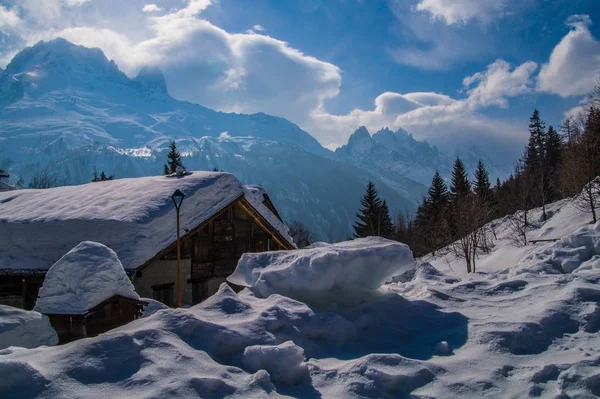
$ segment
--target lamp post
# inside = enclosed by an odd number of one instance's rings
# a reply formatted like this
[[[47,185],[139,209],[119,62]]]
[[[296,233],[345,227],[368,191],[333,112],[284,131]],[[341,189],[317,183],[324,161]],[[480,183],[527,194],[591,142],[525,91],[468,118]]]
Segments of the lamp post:
[[[176,209],[177,233],[177,279],[176,283],[177,299],[177,306],[182,307],[181,275],[181,269],[180,236],[180,208],[182,203],[185,196],[178,188],[172,195],[171,198],[173,202]]]

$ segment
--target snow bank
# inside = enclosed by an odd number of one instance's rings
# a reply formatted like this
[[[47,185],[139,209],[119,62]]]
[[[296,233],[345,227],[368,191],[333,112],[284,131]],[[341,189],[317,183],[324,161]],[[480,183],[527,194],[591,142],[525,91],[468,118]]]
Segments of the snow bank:
[[[329,310],[313,306],[276,294],[261,299],[246,289],[237,294],[225,284],[209,300],[188,309],[166,309],[96,337],[50,348],[25,350],[11,348],[0,351],[0,396],[39,397],[69,396],[74,392],[83,397],[242,397],[249,398],[278,397],[319,397],[380,398],[412,397],[517,398],[531,396],[592,398],[600,387],[597,377],[600,360],[600,288],[600,272],[594,270],[579,274],[528,274],[517,276],[493,273],[457,278],[426,265],[397,283],[388,284],[360,304]]]
[[[148,298],[140,298],[141,301],[148,303],[148,305],[144,307],[142,317],[148,317],[161,310],[168,309],[170,308],[166,305],[156,300]]]
[[[529,212],[528,218],[531,225],[527,232],[528,245],[522,246],[517,246],[514,239],[516,235],[510,215],[490,222],[487,226],[495,234],[490,234],[491,247],[489,253],[480,252],[476,260],[476,269],[480,272],[504,271],[508,273],[521,273],[527,271],[537,273],[563,273],[562,265],[551,260],[547,263],[544,259],[549,258],[550,253],[544,254],[539,253],[553,246],[557,250],[556,259],[567,262],[559,247],[571,253],[568,258],[577,263],[577,256],[572,252],[582,250],[581,256],[587,257],[586,253],[593,250],[593,228],[590,224],[591,215],[574,206],[571,199],[564,199],[547,205],[546,210],[548,219],[544,221],[541,207],[533,209]],[[459,259],[446,249],[436,250],[436,256],[428,255],[420,259],[429,263],[436,268],[451,275],[466,275],[467,271],[464,259]],[[587,238],[581,237],[575,238],[581,228],[587,229]],[[574,270],[574,266],[565,263],[565,272],[570,272]],[[584,240],[586,244],[577,245],[576,240]],[[572,234],[574,242],[566,242]]]
[[[289,384],[298,384],[308,375],[308,371],[304,355],[304,350],[291,341],[287,341],[279,345],[256,345],[247,347],[244,351],[243,356],[243,363],[245,368],[253,373],[262,369],[268,372],[272,380]]]
[[[227,280],[233,283],[251,288],[258,296],[265,297],[275,293],[312,303],[333,300],[343,300],[357,294],[376,290],[393,275],[401,273],[414,267],[414,259],[407,245],[377,237],[368,237],[335,244],[323,244],[302,250],[244,254],[238,263],[236,270]]]
[[[122,265],[114,251],[102,244],[86,241],[79,244],[60,259],[48,270],[36,304],[34,310],[44,314],[83,314],[93,307],[115,295],[136,299],[140,299],[124,270]]]
[[[56,345],[59,341],[56,333],[52,327],[47,316],[34,311],[28,311],[3,305],[0,305],[0,350],[12,346],[28,348],[34,348],[43,345]]]
[[[594,226],[591,225],[582,227],[556,242],[550,244],[533,252],[523,259],[516,267],[518,273],[527,272],[571,273],[585,270],[596,269],[600,269],[600,221]]]
[[[414,271],[400,266],[395,281],[378,288],[377,295],[365,295],[360,303],[337,306],[310,305],[275,292],[264,298],[258,287],[287,290],[296,278],[303,294],[323,298],[337,272],[336,282],[344,289],[348,279],[363,278],[363,285],[374,289],[382,279],[359,273],[351,258],[345,263],[340,261],[352,250],[369,270],[379,274],[378,265],[392,262],[384,255],[396,251],[413,260],[402,250],[382,240],[365,239],[360,248],[351,249],[362,241],[337,245],[319,244],[310,249],[290,252],[289,262],[278,252],[271,258],[257,258],[253,268],[239,270],[239,280],[253,282],[252,288],[236,293],[224,283],[216,294],[190,309],[166,309],[96,337],[49,348],[0,350],[0,397],[69,397],[74,392],[83,397],[233,397],[256,398],[272,397],[417,398],[521,398],[525,397],[592,398],[600,394],[600,269],[588,266],[596,256],[582,250],[595,243],[597,226],[580,229],[576,218],[570,226],[561,226],[566,237],[558,243],[529,246],[525,255],[537,253],[524,265],[511,269],[532,271],[553,268],[548,259],[559,265],[575,265],[574,273],[509,273],[505,259],[523,259],[523,250],[500,238],[495,251],[505,257],[486,271],[468,275],[422,261]],[[557,207],[543,234],[553,234],[552,224],[569,213]],[[563,261],[575,258],[580,265]],[[318,289],[307,289],[309,281]],[[372,258],[362,252],[371,249]]]
[[[118,255],[125,269],[129,271],[138,267],[175,241],[175,209],[170,197],[177,188],[186,196],[181,208],[181,231],[196,227],[235,200],[243,196],[248,196],[252,205],[280,232],[284,239],[293,242],[285,225],[280,221],[263,205],[256,200],[232,174],[217,172],[195,172],[182,178],[159,176],[119,179],[74,186],[68,186],[39,190],[28,189],[0,192],[0,251],[8,256],[0,257],[0,269],[29,269],[46,270],[64,254],[81,241],[99,242],[112,248]]]

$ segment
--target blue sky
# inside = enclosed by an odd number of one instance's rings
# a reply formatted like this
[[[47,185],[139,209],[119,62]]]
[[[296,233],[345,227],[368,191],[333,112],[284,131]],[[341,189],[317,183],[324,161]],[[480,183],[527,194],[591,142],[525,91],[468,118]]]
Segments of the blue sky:
[[[0,0],[0,66],[4,66],[16,51],[39,40],[61,36],[79,44],[101,48],[131,77],[145,64],[153,64],[164,70],[171,95],[224,111],[269,113],[290,119],[314,135],[322,144],[332,148],[345,142],[354,129],[363,124],[373,131],[384,126],[405,128],[416,136],[450,149],[471,144],[490,150],[498,148],[517,148],[527,139],[526,126],[533,108],[539,108],[547,122],[558,125],[567,112],[583,102],[600,73],[600,3],[596,0],[261,0],[129,0],[46,0],[41,8],[36,0]]]

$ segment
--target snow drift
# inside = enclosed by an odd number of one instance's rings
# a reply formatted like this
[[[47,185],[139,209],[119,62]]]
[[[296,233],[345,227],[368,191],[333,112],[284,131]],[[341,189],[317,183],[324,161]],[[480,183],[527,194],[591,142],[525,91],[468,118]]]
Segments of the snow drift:
[[[376,290],[393,275],[415,267],[414,259],[407,245],[378,237],[368,237],[334,244],[319,243],[310,248],[302,250],[244,254],[238,263],[236,270],[227,280],[233,283],[251,288],[254,293],[261,297],[266,297],[275,293],[311,303],[348,299],[355,295]]]
[[[39,293],[39,297],[33,310],[45,314],[84,314],[90,309],[113,296],[117,295],[138,300],[138,296],[122,265],[114,251],[102,244],[86,241],[79,244],[60,259],[49,269]]]
[[[571,234],[530,254],[521,261],[517,266],[520,272],[527,271],[540,271],[562,273],[575,273],[586,270],[595,269],[600,269],[600,221],[593,226],[585,226],[580,228]]]
[[[59,341],[56,333],[52,327],[47,316],[34,311],[28,311],[3,305],[0,305],[0,350],[12,346],[28,348],[34,348],[43,345],[56,345]]]
[[[240,269],[239,279],[254,285],[236,294],[226,283],[207,301],[188,309],[165,309],[94,338],[55,347],[30,349],[11,348],[0,351],[0,396],[43,397],[79,396],[92,398],[121,397],[234,397],[255,398],[271,397],[425,398],[518,398],[529,397],[594,398],[600,394],[600,269],[586,267],[587,257],[570,257],[575,273],[510,272],[505,261],[480,273],[465,276],[460,269],[440,268],[421,261],[415,269],[395,266],[403,274],[374,290],[392,268],[379,252],[409,255],[401,246],[388,248],[385,240],[365,239],[334,246],[322,243],[306,250],[292,251],[287,262],[281,253],[273,254],[274,265],[265,257],[248,269]],[[353,289],[361,277],[369,292],[360,302],[339,306],[320,306],[323,295],[331,293],[334,281],[343,285],[345,277],[352,280]],[[554,245],[534,245],[526,250],[510,246],[509,241],[498,240],[494,251],[508,260],[543,251]],[[341,261],[350,246],[376,274],[381,266],[381,277],[372,277]],[[313,295],[320,300],[311,305],[274,292],[277,288],[289,291],[295,272],[303,295]],[[331,268],[341,275],[334,279],[321,269],[328,283],[321,285],[311,267],[327,268],[323,258],[329,259]],[[581,241],[566,236],[564,243],[555,242],[554,259],[562,265],[559,245],[581,248]],[[590,234],[595,227],[570,226],[574,236]],[[550,226],[568,215],[560,210],[545,224],[548,234]],[[544,263],[544,258],[534,256],[518,271]],[[319,289],[311,290],[307,282],[312,281]],[[266,287],[267,298],[256,287]]]

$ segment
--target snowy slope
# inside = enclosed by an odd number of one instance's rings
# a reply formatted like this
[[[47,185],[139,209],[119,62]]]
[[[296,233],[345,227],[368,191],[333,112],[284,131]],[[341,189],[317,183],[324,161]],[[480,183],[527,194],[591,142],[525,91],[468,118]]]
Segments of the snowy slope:
[[[169,140],[176,140],[187,170],[211,170],[215,167],[233,173],[245,184],[260,184],[266,188],[285,220],[303,220],[319,240],[344,240],[351,232],[351,223],[368,180],[372,179],[386,196],[391,208],[413,210],[425,187],[405,177],[383,181],[375,174],[338,159],[306,132],[287,120],[261,113],[250,115],[217,112],[198,105],[176,100],[169,95],[161,72],[154,68],[143,68],[135,79],[129,79],[98,49],[89,49],[58,39],[50,42],[41,42],[15,56],[0,79],[0,168],[9,170],[15,183],[20,176],[26,186],[37,172],[44,171],[56,178],[57,185],[89,183],[94,169],[120,178],[155,175],[162,172]]]
[[[51,325],[48,317],[37,312],[33,311],[28,311],[3,305],[0,305],[0,349],[4,349],[8,347],[13,346],[28,348],[34,348],[45,344],[49,346],[58,344],[58,337]]]
[[[98,337],[51,348],[0,350],[0,392],[3,396],[36,397],[69,396],[73,391],[84,397],[267,397],[340,398],[521,398],[525,397],[572,398],[594,398],[600,394],[600,269],[582,258],[572,274],[539,273],[537,255],[528,265],[513,266],[515,273],[492,270],[467,276],[443,272],[426,263],[361,298],[360,303],[329,303],[323,306],[310,305],[276,294],[261,299],[248,288],[237,294],[226,285],[206,301],[189,309],[166,309]],[[600,224],[570,233],[561,246],[590,238],[596,243],[591,258],[600,256]],[[332,251],[328,248],[307,250],[307,260],[296,264],[297,271],[310,276],[311,263]],[[366,241],[360,250],[381,256],[381,248]],[[280,275],[279,287],[293,283],[295,275]],[[350,280],[361,272],[349,269],[344,271]],[[545,249],[538,247],[535,253],[541,255]],[[405,270],[399,261],[397,272]],[[332,266],[339,267],[334,256]]]
[[[561,243],[546,242],[530,243],[526,246],[516,246],[513,239],[515,233],[511,227],[510,216],[489,222],[489,226],[496,232],[497,239],[493,240],[494,244],[489,254],[480,253],[476,261],[477,271],[484,272],[500,271],[513,268],[517,264],[522,265],[539,263],[539,259],[530,259],[540,253],[565,244]],[[529,218],[532,225],[527,234],[528,240],[545,239],[562,239],[568,237],[577,230],[591,223],[591,215],[575,207],[570,199],[564,199],[548,205],[546,208],[548,220],[544,222],[542,218],[542,209],[538,208],[531,210]],[[458,259],[446,250],[436,251],[436,256],[429,255],[422,258],[422,261],[428,262],[438,269],[459,275],[466,274],[466,267],[463,259]]]
[[[60,259],[50,268],[46,274],[35,305],[34,310],[44,314],[66,314],[71,315],[84,314],[95,306],[116,295],[133,299],[140,300],[122,265],[114,251],[102,244],[84,240]]]
[[[0,193],[0,223],[4,224],[0,232],[0,248],[6,256],[0,257],[0,268],[46,270],[66,253],[82,241],[95,241],[108,246],[116,252],[126,270],[135,269],[175,241],[175,209],[170,197],[177,188],[186,196],[181,208],[181,230],[194,228],[239,197],[246,196],[256,209],[281,233],[282,237],[292,242],[286,226],[273,215],[267,208],[256,200],[232,174],[220,172],[194,172],[182,178],[159,176],[96,182],[78,186],[69,186],[40,190],[17,190]]]

